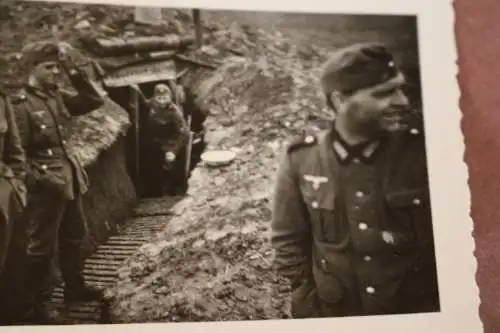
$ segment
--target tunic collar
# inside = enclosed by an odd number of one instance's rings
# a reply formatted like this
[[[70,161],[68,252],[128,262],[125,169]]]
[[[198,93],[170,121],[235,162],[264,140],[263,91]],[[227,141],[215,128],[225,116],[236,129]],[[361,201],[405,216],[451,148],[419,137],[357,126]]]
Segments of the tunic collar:
[[[332,124],[331,131],[331,141],[334,153],[336,157],[341,164],[359,163],[360,162],[367,164],[371,163],[377,154],[383,146],[383,139],[374,140],[354,145],[351,145],[345,141]]]
[[[44,100],[46,100],[52,98],[56,96],[56,90],[43,90],[40,88],[32,84],[28,84],[26,90],[40,98]]]

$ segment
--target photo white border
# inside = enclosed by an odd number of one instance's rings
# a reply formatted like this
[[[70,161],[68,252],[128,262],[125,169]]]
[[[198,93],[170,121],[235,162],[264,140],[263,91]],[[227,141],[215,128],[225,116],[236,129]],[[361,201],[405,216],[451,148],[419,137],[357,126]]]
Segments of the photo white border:
[[[279,331],[288,332],[309,332],[362,333],[367,332],[442,333],[446,332],[461,333],[474,333],[483,331],[479,315],[479,297],[475,278],[477,263],[473,255],[474,243],[472,236],[473,224],[469,214],[470,204],[467,167],[463,160],[465,147],[461,127],[462,114],[459,107],[460,92],[456,76],[458,72],[454,27],[454,15],[452,1],[420,0],[345,0],[341,1],[309,0],[302,3],[282,0],[254,0],[250,3],[239,0],[124,0],[79,1],[60,0],[69,3],[74,2],[113,5],[130,5],[216,9],[283,11],[292,12],[328,12],[342,14],[376,14],[417,15],[423,104],[427,143],[427,148],[438,271],[441,308],[440,313],[321,319],[252,321],[228,322],[111,325],[45,326],[1,327],[2,332],[60,332],[70,330],[74,332],[90,332],[113,331],[122,333],[142,331],[147,332],[204,332],[213,331],[219,333],[240,331],[245,332]]]

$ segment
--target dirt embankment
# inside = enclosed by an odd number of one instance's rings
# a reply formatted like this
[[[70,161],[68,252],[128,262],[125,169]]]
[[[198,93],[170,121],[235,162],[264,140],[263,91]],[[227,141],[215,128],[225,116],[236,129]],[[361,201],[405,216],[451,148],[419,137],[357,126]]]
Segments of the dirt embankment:
[[[189,197],[177,204],[173,211],[172,219],[157,241],[145,246],[140,253],[125,264],[119,274],[119,283],[109,292],[115,300],[113,309],[115,320],[124,322],[233,320],[282,318],[287,316],[287,286],[270,270],[271,252],[267,237],[271,211],[270,202],[277,158],[281,152],[285,138],[303,131],[312,124],[311,119],[327,115],[319,93],[315,87],[315,70],[324,58],[323,52],[312,47],[308,50],[298,49],[279,35],[270,35],[258,30],[243,29],[233,26],[227,30],[215,32],[211,50],[214,55],[222,45],[238,48],[246,57],[227,57],[220,68],[213,72],[205,71],[188,80],[198,101],[212,112],[206,122],[208,149],[217,148],[231,149],[237,153],[237,160],[228,167],[217,169],[202,167],[195,170],[190,181]],[[162,204],[157,202],[150,205],[139,207],[146,212]]]
[[[120,272],[119,283],[109,292],[115,299],[113,313],[117,322],[164,321],[214,321],[286,318],[288,314],[288,288],[271,270],[272,251],[268,241],[274,178],[279,155],[283,152],[285,140],[291,136],[320,126],[330,117],[317,86],[318,70],[327,53],[325,49],[312,46],[298,46],[278,33],[271,34],[260,30],[235,26],[214,34],[213,53],[217,53],[217,45],[226,45],[232,40],[232,47],[243,51],[247,56],[226,58],[223,66],[214,72],[205,72],[191,82],[199,102],[209,106],[211,114],[206,123],[208,147],[230,149],[237,153],[237,159],[232,165],[222,169],[198,168],[190,181],[190,196],[174,208],[172,220],[156,241],[143,247],[140,253],[130,259]],[[145,205],[141,209],[147,210],[153,207]]]

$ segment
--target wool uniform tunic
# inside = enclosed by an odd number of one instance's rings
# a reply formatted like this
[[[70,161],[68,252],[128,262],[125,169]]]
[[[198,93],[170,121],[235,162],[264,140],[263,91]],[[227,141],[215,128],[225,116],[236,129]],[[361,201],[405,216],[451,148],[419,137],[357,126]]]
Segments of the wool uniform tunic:
[[[439,307],[430,204],[427,174],[424,137],[420,126],[413,127],[403,134],[388,134],[379,140],[357,147],[349,147],[331,127],[328,131],[299,138],[290,144],[280,165],[275,192],[271,239],[275,252],[274,267],[283,275],[291,280],[294,291],[292,298],[292,313],[295,317],[338,316],[437,311]]]

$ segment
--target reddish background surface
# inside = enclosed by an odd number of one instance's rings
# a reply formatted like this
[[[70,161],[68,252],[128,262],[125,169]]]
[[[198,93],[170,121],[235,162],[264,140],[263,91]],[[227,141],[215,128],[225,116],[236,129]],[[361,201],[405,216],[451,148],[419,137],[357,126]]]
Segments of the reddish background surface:
[[[480,316],[483,321],[486,333],[500,333],[500,161],[500,0],[455,0],[457,46],[460,70],[459,78],[462,94],[460,103],[464,114],[463,127],[466,143],[466,161],[469,167],[470,178],[469,180],[472,198],[471,213],[475,225],[476,253],[478,260],[478,268],[477,277],[482,303],[480,307]]]

